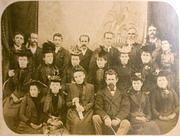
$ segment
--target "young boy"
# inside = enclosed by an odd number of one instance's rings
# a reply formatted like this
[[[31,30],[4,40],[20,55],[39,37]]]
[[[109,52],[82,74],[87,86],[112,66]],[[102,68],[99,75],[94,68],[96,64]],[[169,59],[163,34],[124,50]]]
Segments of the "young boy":
[[[46,85],[41,83],[41,82],[35,80],[31,80],[29,81],[31,82],[27,83],[29,91],[25,96],[22,101],[21,105],[20,106],[19,116],[20,118],[20,122],[17,129],[18,133],[25,134],[41,134],[42,132],[42,127],[43,119],[44,121],[42,114],[43,116],[42,107],[42,100],[41,87],[47,87]]]
[[[107,69],[107,53],[105,52],[103,48],[99,51],[99,52],[96,57],[96,64],[93,68],[89,70],[88,82],[94,84],[95,90],[97,91],[103,89],[105,87],[104,74]]]
[[[75,83],[71,83],[67,88],[67,90],[68,94],[66,103],[68,108],[67,117],[66,124],[67,122],[67,129],[69,130],[70,134],[93,134],[92,117],[93,113],[94,97],[94,86],[86,82],[85,81],[85,70],[79,65],[78,65],[73,68],[73,76]]]
[[[70,58],[71,58],[69,66],[66,67],[68,68],[64,70],[63,79],[63,83],[70,83],[75,82],[73,80],[73,76],[72,69],[76,66],[80,64],[80,58],[81,52],[77,47],[77,46],[73,47],[71,49],[71,54]]]
[[[143,84],[143,80],[142,79],[137,77],[138,76],[133,76],[131,79],[132,85],[132,89],[131,87],[128,93],[130,102],[130,114],[129,118],[131,123],[132,128],[131,131],[132,134],[151,134],[160,134],[158,126],[153,121],[149,121],[151,120],[151,108],[149,98],[149,94],[145,91],[142,88]]]
[[[128,116],[130,109],[130,104],[127,96],[126,96],[119,91],[116,85],[118,81],[118,77],[116,72],[114,70],[110,69],[105,73],[105,75],[106,87],[97,93],[96,97],[95,106],[95,115],[93,115],[93,122],[95,129],[95,133],[99,135],[105,134],[106,135],[111,134],[126,135],[130,127],[130,122],[126,119]]]
[[[43,45],[42,49],[43,55],[43,63],[39,66],[36,74],[36,78],[42,82],[43,83],[47,85],[48,85],[49,77],[55,74],[59,74],[59,70],[58,69],[54,63],[54,57],[55,45],[51,42],[45,42]]]
[[[175,91],[170,87],[169,83],[170,83],[168,78],[169,74],[167,71],[161,71],[157,77],[157,86],[153,93],[152,94],[152,110],[155,120],[159,127],[162,135],[168,132],[174,128],[175,127],[178,120],[179,108],[179,104],[178,97]]]
[[[61,80],[59,76],[58,75],[54,75],[49,78],[50,82],[49,87],[49,91],[47,95],[44,99],[44,104],[43,111],[47,117],[46,122],[45,120],[46,124],[44,127],[44,133],[49,134],[57,134],[61,132],[61,129],[64,129],[65,117],[66,110],[65,109],[65,95],[62,89]]]

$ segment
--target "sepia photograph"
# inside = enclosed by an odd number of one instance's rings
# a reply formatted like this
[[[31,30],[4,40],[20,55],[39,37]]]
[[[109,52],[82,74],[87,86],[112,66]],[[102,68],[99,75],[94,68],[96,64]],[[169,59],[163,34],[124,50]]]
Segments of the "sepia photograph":
[[[0,97],[1,95],[0,117],[1,121],[0,126],[0,135],[4,136],[25,135],[44,135],[49,136],[53,135],[57,136],[68,135],[169,135],[178,136],[179,121],[179,19],[177,10],[169,0],[161,1],[153,1],[143,0],[139,1],[101,0],[60,0],[52,1],[44,0],[28,1],[0,0],[1,26],[1,74],[0,78],[1,86]]]

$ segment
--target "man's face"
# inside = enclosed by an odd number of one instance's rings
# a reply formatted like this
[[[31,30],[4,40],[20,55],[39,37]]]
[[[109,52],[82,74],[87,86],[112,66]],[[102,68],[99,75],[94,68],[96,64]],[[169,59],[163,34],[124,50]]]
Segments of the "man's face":
[[[72,66],[74,66],[79,65],[80,61],[80,60],[79,56],[71,56],[71,62]]]
[[[148,34],[150,38],[152,38],[156,37],[157,32],[157,28],[153,26],[150,26],[148,29]]]
[[[104,39],[106,48],[107,47],[113,46],[112,45],[114,41],[114,35],[110,33],[106,33]]]
[[[168,85],[168,81],[166,77],[164,76],[160,76],[158,77],[157,78],[157,85],[159,88],[166,89]]]
[[[62,37],[56,36],[53,38],[53,41],[56,46],[57,47],[61,46],[63,39],[62,41]]]
[[[141,59],[144,64],[149,63],[151,60],[151,54],[148,52],[144,52],[144,50],[141,54]]]
[[[53,53],[45,53],[44,55],[44,59],[43,57],[45,64],[52,64],[53,62],[53,56],[54,58]]]
[[[60,89],[61,89],[61,85],[60,82],[53,82],[53,80],[50,84],[50,88],[52,93],[54,94],[58,94]]]
[[[30,41],[31,45],[37,46],[38,44],[38,35],[34,33],[31,33],[30,37]]]
[[[136,40],[136,30],[134,29],[129,29],[128,33],[127,38],[128,41],[135,42]]]
[[[121,64],[126,65],[128,63],[129,59],[129,55],[127,54],[122,53],[120,56],[120,58]]]
[[[116,84],[118,81],[118,79],[115,74],[111,75],[107,74],[106,76],[106,80],[105,80],[108,87],[110,84],[114,84],[112,85],[116,86]]]
[[[82,84],[83,83],[85,79],[85,75],[84,72],[80,71],[78,71],[73,74],[74,79],[77,84]]]
[[[163,44],[161,46],[163,51],[168,51],[170,49],[170,45],[168,41],[165,40],[161,42]]]
[[[16,34],[18,35],[15,35],[14,39],[14,43],[18,46],[20,47],[20,45],[21,47],[24,42],[24,37],[20,34]]]
[[[39,91],[37,86],[35,85],[31,85],[30,88],[30,96],[33,97],[38,97]]]
[[[135,91],[140,91],[143,84],[141,80],[137,80],[135,81],[136,80],[132,81],[132,86]]]
[[[87,47],[89,43],[89,40],[87,36],[82,36],[80,39],[80,44],[79,46],[78,44],[79,48]]]
[[[27,56],[19,56],[18,59],[19,67],[23,69],[26,68],[27,68],[28,63],[28,59]]]
[[[98,68],[104,68],[107,62],[108,61],[104,59],[106,58],[100,57],[99,56],[96,60],[96,61]]]

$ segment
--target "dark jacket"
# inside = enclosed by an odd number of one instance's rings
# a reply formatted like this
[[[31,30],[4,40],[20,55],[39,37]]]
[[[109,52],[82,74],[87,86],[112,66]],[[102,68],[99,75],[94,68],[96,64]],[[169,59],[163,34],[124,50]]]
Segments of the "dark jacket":
[[[116,118],[120,118],[118,119],[122,120],[126,118],[127,118],[130,110],[130,105],[128,97],[120,92],[121,91],[117,90],[116,91],[113,97],[110,92],[106,87],[105,89],[98,92],[96,96],[95,105],[95,114],[96,114],[100,115],[103,120],[106,117],[104,116],[109,116],[111,119]]]
[[[61,77],[63,73],[63,72],[67,67],[70,60],[70,55],[68,51],[62,47],[57,51],[59,52],[55,53],[55,63],[54,64],[58,67]]]
[[[74,108],[73,104],[72,103],[73,98],[78,97],[79,97],[80,101],[80,104],[84,107],[85,111],[87,111],[93,108],[94,104],[94,87],[93,85],[88,83],[84,83],[83,85],[78,85],[75,83],[71,83],[68,87],[67,91],[68,90],[67,102],[66,100],[67,106],[69,108]]]
[[[80,64],[86,71],[87,73],[89,70],[89,66],[90,60],[92,56],[92,52],[88,47],[87,50],[85,54],[86,55],[82,55],[81,53],[80,60]]]

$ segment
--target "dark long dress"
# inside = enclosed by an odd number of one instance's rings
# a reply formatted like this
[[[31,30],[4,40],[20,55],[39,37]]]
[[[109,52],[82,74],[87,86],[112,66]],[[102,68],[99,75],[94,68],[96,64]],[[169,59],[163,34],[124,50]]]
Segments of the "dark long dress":
[[[179,108],[178,98],[176,92],[173,90],[169,90],[169,93],[165,93],[162,89],[156,88],[152,95],[152,109],[154,116],[155,120],[156,118],[156,123],[157,123],[160,129],[162,135],[163,134],[167,133],[175,127],[178,120]],[[173,113],[176,113],[176,115],[173,119],[165,121],[164,120],[160,120],[159,118],[160,114],[162,116],[167,116]]]
[[[132,127],[131,133],[136,134],[158,134],[160,133],[159,129],[157,125],[154,121],[151,121],[151,109],[149,99],[149,94],[148,94],[145,92],[135,92],[132,88],[129,94],[130,106],[130,120]],[[145,122],[141,121],[135,118],[137,118],[138,117],[144,117],[148,119],[150,121]]]

